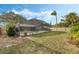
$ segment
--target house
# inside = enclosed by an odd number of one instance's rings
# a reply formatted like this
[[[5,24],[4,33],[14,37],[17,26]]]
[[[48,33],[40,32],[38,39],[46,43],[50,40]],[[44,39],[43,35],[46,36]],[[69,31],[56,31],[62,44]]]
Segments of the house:
[[[45,30],[49,30],[49,24],[44,21],[33,18],[33,19],[28,20],[24,23],[20,22],[16,23],[16,27],[20,27],[20,30],[25,31],[23,30],[28,31],[38,31]]]
[[[41,26],[37,25],[27,24],[21,24],[17,23],[16,26],[17,27],[22,31],[37,31],[41,29]]]

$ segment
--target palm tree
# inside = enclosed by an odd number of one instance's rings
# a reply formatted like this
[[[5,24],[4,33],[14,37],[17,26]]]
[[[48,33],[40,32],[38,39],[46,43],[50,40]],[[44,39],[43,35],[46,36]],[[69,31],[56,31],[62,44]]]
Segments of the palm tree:
[[[58,12],[54,11],[50,14],[56,16],[56,27],[57,25],[57,13]]]

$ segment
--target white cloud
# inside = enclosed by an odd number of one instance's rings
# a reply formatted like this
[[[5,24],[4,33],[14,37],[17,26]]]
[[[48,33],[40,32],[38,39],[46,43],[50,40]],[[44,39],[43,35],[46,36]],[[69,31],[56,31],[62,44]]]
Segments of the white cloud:
[[[14,9],[11,11],[15,13],[15,14],[19,14],[19,12]]]
[[[50,14],[51,14],[52,10],[44,10],[39,12],[35,12],[31,11],[28,9],[24,9],[21,11],[12,10],[14,13],[19,14],[27,18],[28,19],[35,18],[46,21],[47,22],[49,22],[49,20],[54,19]],[[55,24],[55,21],[54,22]]]

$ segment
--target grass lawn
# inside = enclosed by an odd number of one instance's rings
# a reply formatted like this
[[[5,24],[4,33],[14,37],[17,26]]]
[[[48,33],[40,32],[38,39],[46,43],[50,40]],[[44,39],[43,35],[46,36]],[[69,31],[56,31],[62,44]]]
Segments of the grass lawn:
[[[55,31],[50,31],[52,32],[41,33],[43,34],[34,35],[32,36],[32,40],[27,40],[19,44],[6,48],[0,48],[0,53],[10,53],[8,54],[12,53],[10,54],[17,53],[26,54],[27,53],[29,54],[32,53],[30,54],[35,53],[39,53],[37,54],[41,53],[46,54],[50,53],[48,54],[53,53],[61,54],[64,53],[77,53],[78,51],[77,52],[77,47],[73,45],[67,43],[67,33],[63,32]]]

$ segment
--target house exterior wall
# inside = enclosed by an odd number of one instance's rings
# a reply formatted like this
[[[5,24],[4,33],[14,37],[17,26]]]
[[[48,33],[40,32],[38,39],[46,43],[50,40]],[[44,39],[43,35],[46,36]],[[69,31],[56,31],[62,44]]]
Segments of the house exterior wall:
[[[22,30],[31,31],[36,31],[40,29],[39,27],[22,27],[21,25],[20,30],[24,31]]]

